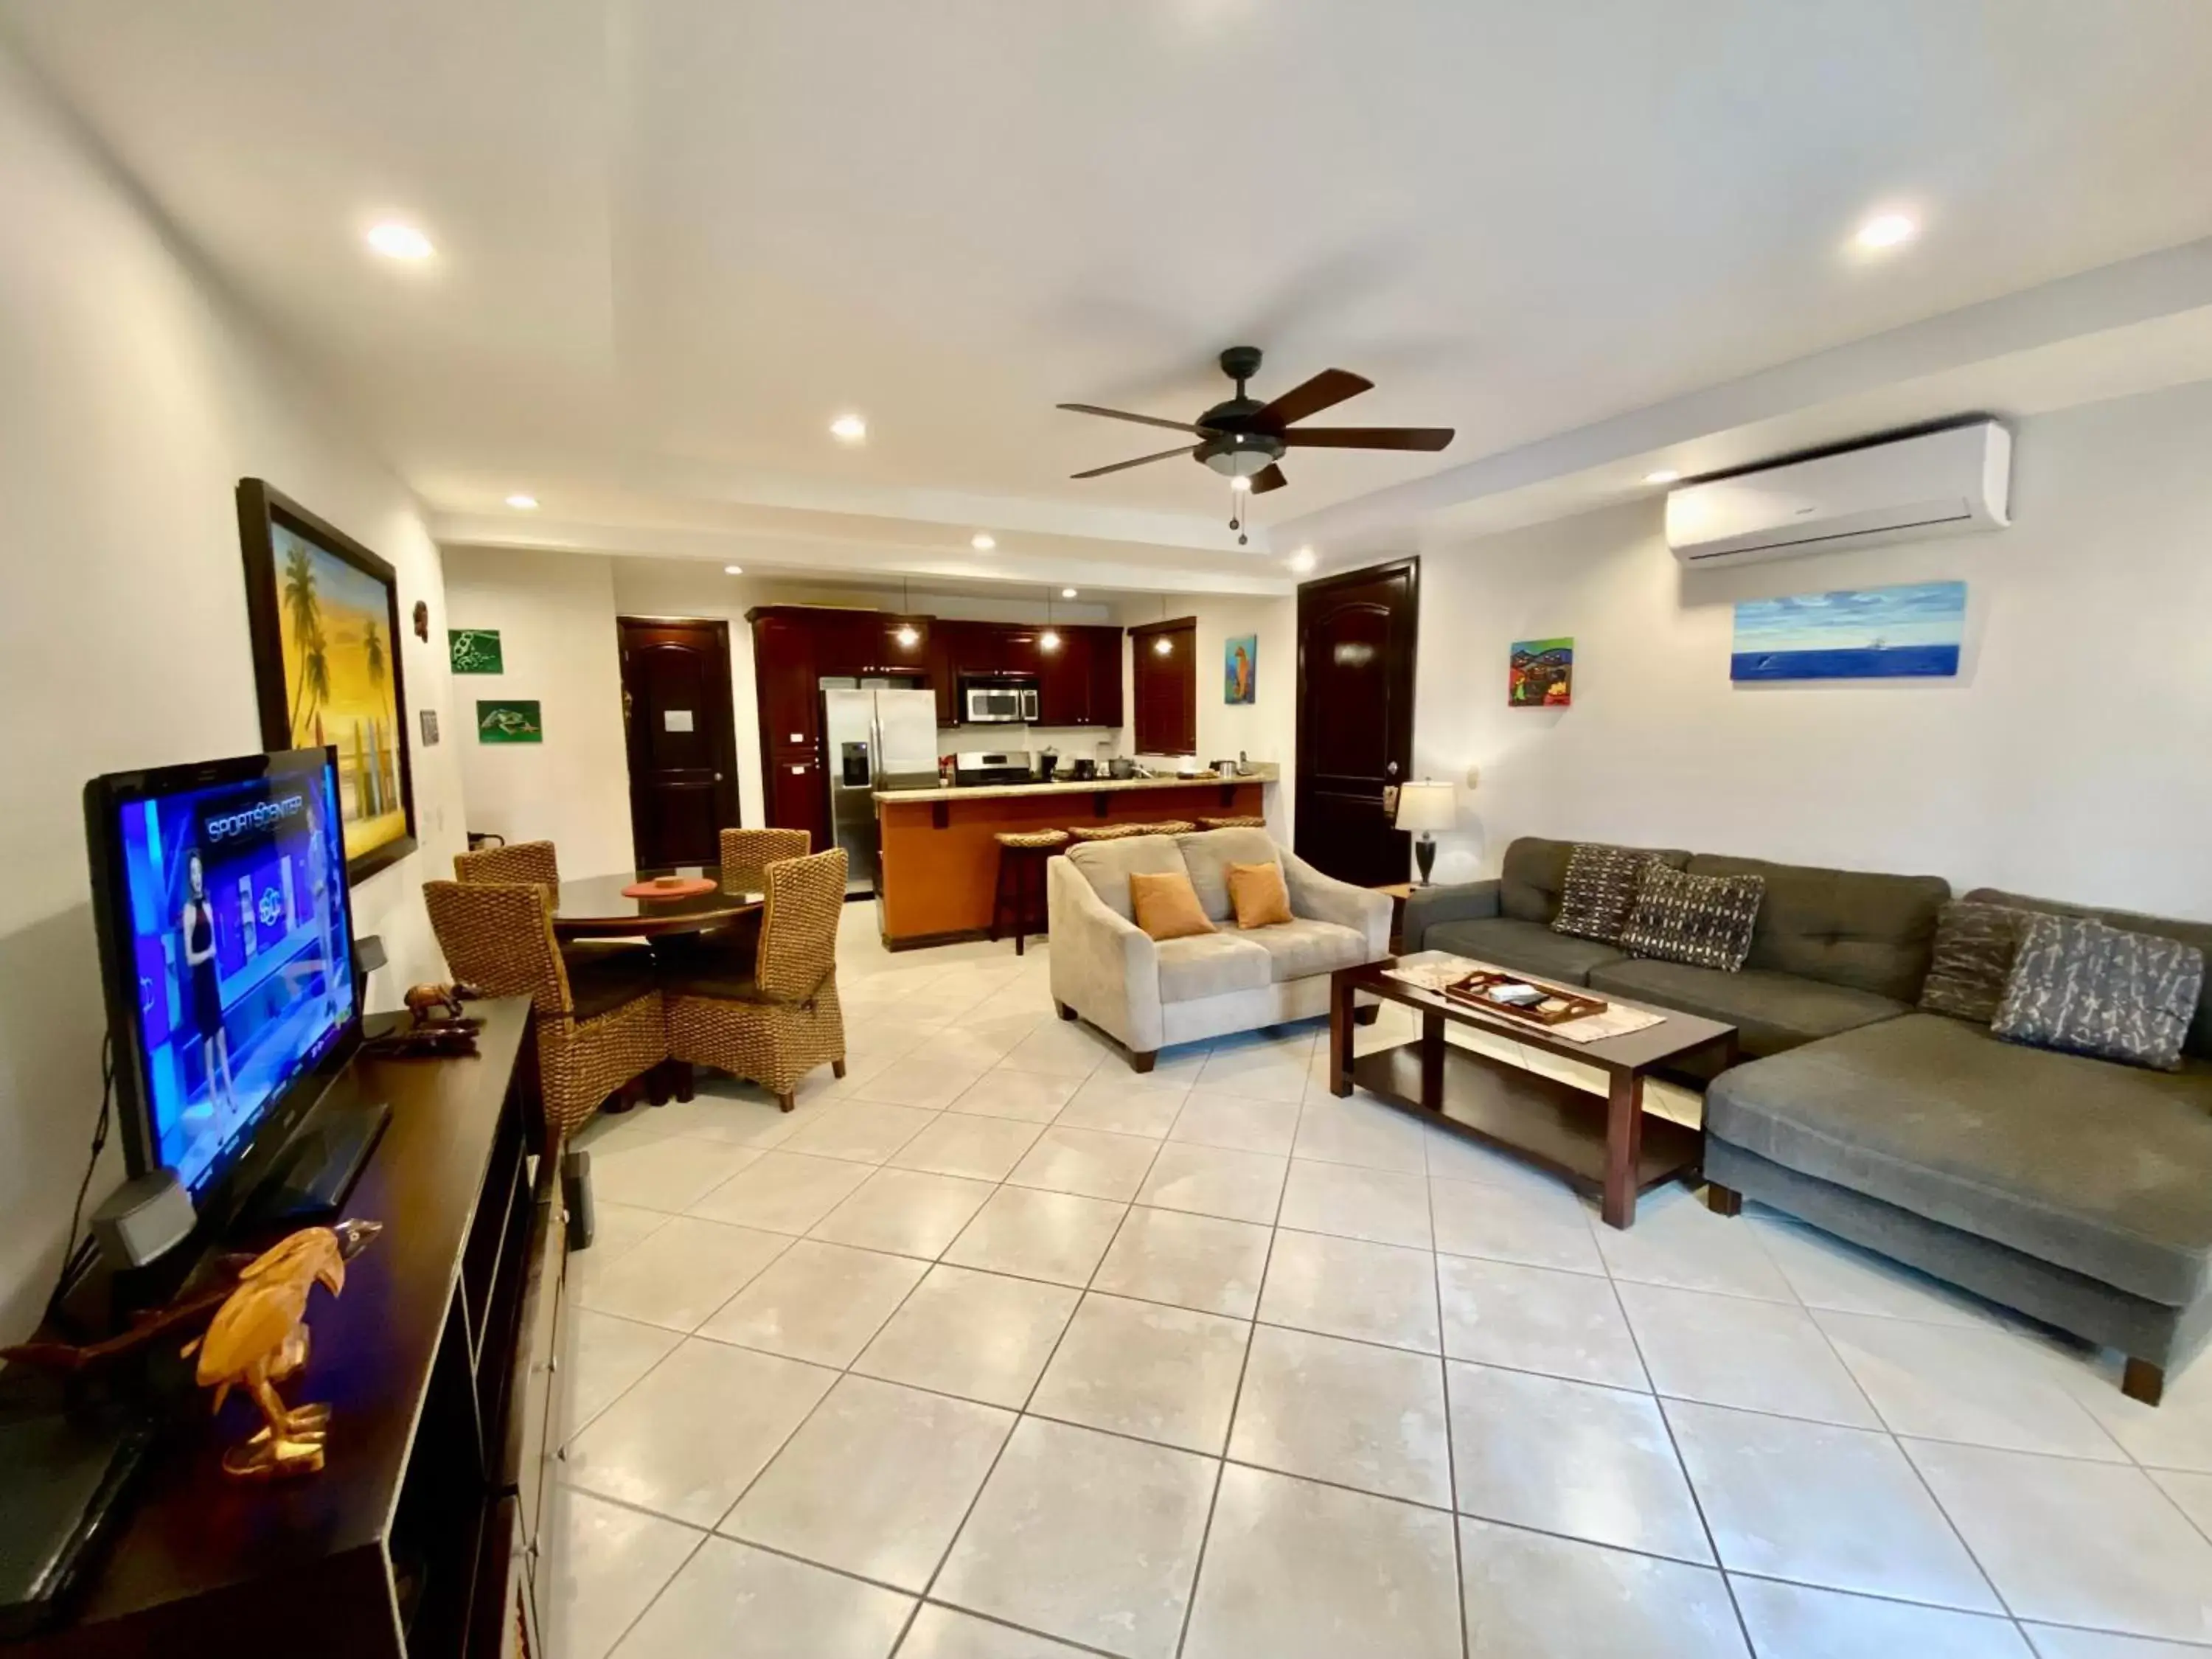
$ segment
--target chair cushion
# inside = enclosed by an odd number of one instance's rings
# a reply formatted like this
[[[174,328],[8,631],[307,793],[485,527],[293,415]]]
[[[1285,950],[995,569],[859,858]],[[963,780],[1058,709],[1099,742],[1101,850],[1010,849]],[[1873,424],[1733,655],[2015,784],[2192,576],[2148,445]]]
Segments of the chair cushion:
[[[1733,972],[1741,968],[1750,949],[1754,925],[1763,896],[1763,882],[1755,875],[1721,876],[1694,875],[1652,863],[1645,866],[1632,909],[1617,942],[1632,954]]]
[[[2212,922],[2166,919],[2130,911],[2094,908],[2018,895],[1994,889],[1978,889],[1966,895],[1968,901],[2006,906],[2016,909],[2058,915],[2091,917],[2118,929],[2175,939],[2196,946],[2212,963]],[[2183,1051],[2199,1059],[2212,1060],[2212,973],[2208,973],[2198,994],[2197,1006]]]
[[[1228,884],[1236,924],[1241,930],[1291,923],[1293,919],[1281,865],[1272,860],[1255,864],[1232,864],[1228,866]]]
[[[1575,842],[1522,836],[1509,845],[1503,859],[1499,886],[1500,913],[1506,918],[1550,924],[1557,915]],[[1647,852],[1652,859],[1669,868],[1681,869],[1692,855],[1679,849],[1626,849]]]
[[[1279,984],[1364,963],[1369,955],[1364,936],[1354,929],[1335,923],[1302,918],[1236,934],[1237,938],[1261,946],[1269,956],[1272,980]]]
[[[1188,872],[1183,858],[1174,840],[1148,836],[1093,842],[1079,842],[1064,855],[1067,863],[1083,873],[1102,902],[1125,921],[1134,921],[1127,877],[1135,872]]]
[[[619,951],[595,951],[581,956],[564,951],[574,1018],[581,1022],[607,1013],[640,997],[658,994],[660,988],[653,953],[644,947],[629,946]]]
[[[1741,1053],[1753,1057],[1776,1054],[1809,1042],[1910,1012],[1907,1004],[1862,991],[1757,969],[1729,971],[1649,959],[1626,959],[1595,968],[1587,981],[1592,988],[1734,1024],[1738,1030]]]
[[[1696,874],[1758,874],[1765,885],[1746,964],[1856,988],[1908,1002],[1917,1001],[1928,968],[1938,913],[1951,892],[1942,878],[1904,876],[1826,869],[1703,854],[1692,857],[1686,868]]]
[[[1263,829],[1230,829],[1194,832],[1179,837],[1176,842],[1207,918],[1220,924],[1233,914],[1228,884],[1228,872],[1231,864],[1280,863],[1279,848]]]
[[[1188,874],[1182,870],[1153,873],[1136,872],[1128,877],[1135,924],[1156,942],[1212,932],[1214,925],[1204,914]]]
[[[1160,942],[1157,948],[1159,993],[1163,1003],[1177,1003],[1237,992],[1262,989],[1270,982],[1271,958],[1268,952],[1252,942],[1252,936],[1211,931]]]
[[[1708,1134],[1784,1166],[1974,1234],[2169,1307],[2181,1307],[2212,1290],[2212,1066],[2193,1061],[2178,1073],[2162,1073],[2004,1043],[1979,1025],[1916,1012],[1725,1072],[1710,1089],[1705,1110]]]
[[[1426,948],[1443,951],[1567,983],[1584,985],[1595,967],[1628,960],[1617,946],[1561,933],[1538,921],[1498,917],[1442,923],[1428,927],[1424,942]]]
[[[2093,919],[2034,915],[2027,919],[2003,1001],[1990,1027],[2003,1040],[2166,1071],[2176,1070],[2206,970],[2203,951],[2180,941],[2112,928]]]

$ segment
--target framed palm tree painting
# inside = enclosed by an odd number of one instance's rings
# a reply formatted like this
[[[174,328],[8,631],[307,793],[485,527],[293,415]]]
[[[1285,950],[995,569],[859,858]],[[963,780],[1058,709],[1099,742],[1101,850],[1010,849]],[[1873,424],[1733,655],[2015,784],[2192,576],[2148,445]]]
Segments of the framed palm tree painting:
[[[335,750],[349,882],[356,883],[412,852],[417,845],[398,641],[402,638],[395,571],[386,561],[258,478],[241,479],[237,494],[263,743],[270,750],[328,746]]]

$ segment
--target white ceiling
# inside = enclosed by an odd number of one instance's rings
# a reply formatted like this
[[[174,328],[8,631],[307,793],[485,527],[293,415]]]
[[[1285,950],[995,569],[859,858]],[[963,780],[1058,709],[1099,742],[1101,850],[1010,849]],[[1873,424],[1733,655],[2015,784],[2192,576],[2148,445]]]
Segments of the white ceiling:
[[[1914,325],[2212,234],[2212,3],[2199,0],[0,0],[0,19],[165,211],[337,391],[454,536],[720,556],[772,547],[801,561],[1034,580],[1059,568],[1134,586],[1279,583],[1292,537],[1378,545],[1491,489],[1479,463]],[[1267,349],[1261,396],[1337,364],[1378,382],[1333,419],[1457,426],[1460,441],[1443,456],[1295,453],[1250,551],[1234,548],[1221,480],[1181,459],[1079,484],[1070,471],[1168,447],[1170,434],[1054,411],[1077,399],[1188,417],[1227,391],[1212,356],[1243,340]],[[440,254],[410,270],[367,255],[361,233],[384,216],[420,223]],[[1881,258],[1850,248],[1855,224],[1887,208],[1923,219],[1920,241]],[[826,422],[849,409],[870,421],[865,447],[835,445]],[[544,503],[527,520],[500,505],[519,489]],[[1894,365],[1897,382],[1943,379],[1916,359]],[[988,559],[966,547],[978,526],[1000,537]]]

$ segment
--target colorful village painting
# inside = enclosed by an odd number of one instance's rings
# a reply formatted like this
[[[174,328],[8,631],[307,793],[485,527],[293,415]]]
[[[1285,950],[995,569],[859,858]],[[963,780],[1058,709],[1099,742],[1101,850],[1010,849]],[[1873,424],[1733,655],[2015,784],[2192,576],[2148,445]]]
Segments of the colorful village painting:
[[[350,860],[409,833],[399,776],[399,717],[392,663],[394,643],[387,635],[390,596],[382,583],[277,523],[271,526],[286,699],[292,741],[296,747],[335,744],[346,857]]]
[[[1513,643],[1510,650],[1509,707],[1565,707],[1571,706],[1574,642],[1571,637]]]

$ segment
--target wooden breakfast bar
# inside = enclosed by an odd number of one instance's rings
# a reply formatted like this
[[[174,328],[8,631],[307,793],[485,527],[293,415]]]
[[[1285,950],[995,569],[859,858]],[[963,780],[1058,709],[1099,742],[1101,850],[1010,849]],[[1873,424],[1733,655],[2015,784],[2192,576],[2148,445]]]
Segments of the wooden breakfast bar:
[[[894,951],[982,936],[990,926],[1000,851],[994,837],[1000,832],[1225,816],[1261,816],[1275,771],[1270,767],[1252,776],[1107,780],[885,791],[875,794],[880,830],[879,915],[884,943]]]

